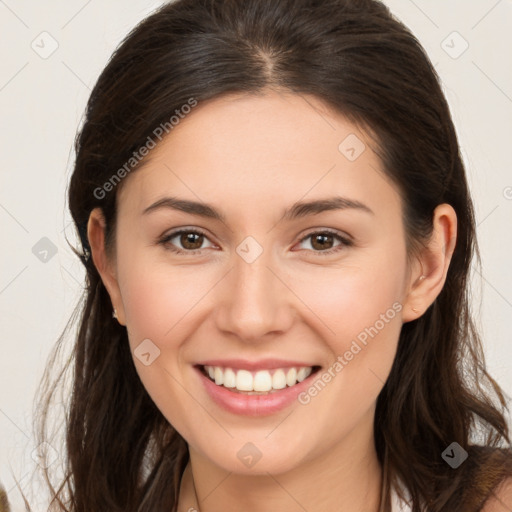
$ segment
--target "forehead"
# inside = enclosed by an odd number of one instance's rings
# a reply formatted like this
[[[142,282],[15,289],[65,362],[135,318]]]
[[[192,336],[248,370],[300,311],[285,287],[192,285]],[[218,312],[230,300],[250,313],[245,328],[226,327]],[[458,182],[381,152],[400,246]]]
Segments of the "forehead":
[[[361,130],[317,98],[303,95],[272,92],[261,95],[228,95],[201,103],[194,107],[151,152],[145,164],[130,176],[119,194],[140,208],[170,192],[182,194],[195,199],[202,198],[220,205],[226,200],[246,207],[256,200],[260,202],[260,209],[274,201],[292,203],[307,195],[312,198],[334,192],[348,196],[363,196],[378,203],[398,200],[397,191],[382,170],[380,160],[371,148],[374,142]]]

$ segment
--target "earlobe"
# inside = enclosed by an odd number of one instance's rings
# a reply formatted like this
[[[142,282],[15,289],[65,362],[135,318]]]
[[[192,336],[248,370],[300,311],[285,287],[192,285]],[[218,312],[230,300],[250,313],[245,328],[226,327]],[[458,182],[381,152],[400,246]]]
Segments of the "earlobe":
[[[422,272],[418,276],[418,270],[410,276],[409,290],[404,305],[402,318],[404,323],[417,319],[427,310],[441,292],[444,286],[452,256],[455,248],[457,237],[457,216],[452,206],[448,204],[441,204],[435,210],[433,216],[433,231],[430,239],[419,257]]]
[[[90,214],[87,227],[87,234],[91,251],[91,256],[94,264],[110,296],[112,304],[112,308],[116,310],[116,315],[115,317],[120,324],[125,325],[124,320],[124,310],[120,291],[115,270],[115,263],[109,259],[105,246],[105,231],[106,225],[103,213],[101,208],[95,208]]]

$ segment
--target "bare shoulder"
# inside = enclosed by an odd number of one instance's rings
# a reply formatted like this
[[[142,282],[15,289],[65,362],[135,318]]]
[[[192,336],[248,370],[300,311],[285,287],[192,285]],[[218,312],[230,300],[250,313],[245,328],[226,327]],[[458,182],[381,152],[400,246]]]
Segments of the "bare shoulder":
[[[508,477],[497,486],[481,510],[481,512],[508,512],[512,511],[512,477]]]

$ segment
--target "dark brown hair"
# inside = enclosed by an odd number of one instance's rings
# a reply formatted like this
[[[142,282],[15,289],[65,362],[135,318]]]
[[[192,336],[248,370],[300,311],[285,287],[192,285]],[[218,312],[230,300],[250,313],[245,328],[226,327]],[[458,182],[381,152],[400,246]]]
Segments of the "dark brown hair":
[[[91,93],[83,125],[76,141],[76,161],[69,188],[69,208],[81,238],[83,251],[74,250],[86,267],[86,288],[72,357],[54,382],[49,376],[64,336],[58,342],[45,374],[38,431],[41,441],[48,439],[46,416],[66,369],[73,368],[72,391],[65,422],[66,463],[64,480],[55,489],[46,470],[45,474],[53,499],[50,510],[81,512],[176,511],[180,478],[188,459],[188,446],[155,406],[138,377],[130,351],[126,328],[113,321],[111,301],[90,256],[85,228],[92,208],[101,207],[106,218],[106,247],[114,248],[117,190],[104,194],[97,193],[161,125],[192,98],[201,103],[228,93],[262,94],[268,89],[315,96],[372,135],[385,171],[401,192],[409,258],[422,247],[432,232],[433,211],[441,202],[452,205],[458,217],[458,238],[444,288],[433,304],[419,319],[403,325],[392,370],[378,398],[374,424],[376,450],[390,486],[399,477],[413,498],[413,512],[477,512],[503,478],[512,474],[509,432],[504,412],[508,411],[502,391],[486,370],[481,342],[471,314],[468,281],[472,256],[480,257],[476,240],[474,213],[453,122],[436,72],[420,43],[379,1],[371,0],[179,0],[165,5],[133,29],[113,55]],[[454,441],[470,454],[461,466],[453,470],[440,455]]]

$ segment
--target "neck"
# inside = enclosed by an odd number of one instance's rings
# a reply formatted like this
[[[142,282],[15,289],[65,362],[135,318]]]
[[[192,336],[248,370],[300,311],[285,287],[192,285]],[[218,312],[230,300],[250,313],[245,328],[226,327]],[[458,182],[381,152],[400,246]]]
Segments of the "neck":
[[[282,512],[323,512],[328,509],[343,512],[379,512],[381,499],[382,477],[382,469],[377,457],[373,437],[373,429],[368,429],[364,436],[360,430],[356,430],[335,447],[330,446],[323,452],[302,462],[291,470],[277,474],[244,475],[231,472],[217,466],[204,456],[189,447],[190,459],[183,474],[180,491],[178,512],[224,512],[228,510],[243,510],[249,512],[265,512],[270,509]]]

